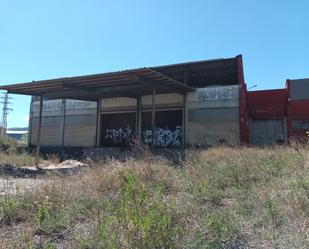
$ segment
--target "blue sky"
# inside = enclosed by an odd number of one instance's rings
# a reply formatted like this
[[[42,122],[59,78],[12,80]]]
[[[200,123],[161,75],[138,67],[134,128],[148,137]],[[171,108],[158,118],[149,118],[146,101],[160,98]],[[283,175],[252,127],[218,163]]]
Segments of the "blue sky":
[[[309,77],[309,1],[305,0],[212,0],[90,0],[86,1],[78,0],[0,0],[0,85],[59,77],[89,74],[146,66],[152,66],[196,60],[229,57],[243,54],[246,83],[250,86],[257,84],[257,89],[282,88],[287,78],[300,78]],[[18,126],[27,126],[30,97],[12,95],[14,98],[12,106],[14,110],[9,115],[9,127]]]

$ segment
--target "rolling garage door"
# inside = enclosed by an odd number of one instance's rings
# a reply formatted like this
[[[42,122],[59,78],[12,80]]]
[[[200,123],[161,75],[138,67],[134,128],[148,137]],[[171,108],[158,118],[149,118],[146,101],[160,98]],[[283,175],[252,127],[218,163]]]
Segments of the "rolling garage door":
[[[263,145],[282,144],[284,141],[284,129],[283,120],[281,119],[276,119],[258,120],[254,119],[251,123],[250,128],[250,143],[254,145]]]

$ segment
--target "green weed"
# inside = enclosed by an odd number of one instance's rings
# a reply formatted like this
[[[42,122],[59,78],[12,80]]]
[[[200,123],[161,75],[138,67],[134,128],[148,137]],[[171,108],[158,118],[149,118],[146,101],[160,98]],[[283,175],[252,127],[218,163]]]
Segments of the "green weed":
[[[12,222],[17,220],[18,218],[17,213],[18,215],[18,204],[16,200],[12,199],[4,198],[6,199],[0,199],[0,223],[2,223],[11,224]]]

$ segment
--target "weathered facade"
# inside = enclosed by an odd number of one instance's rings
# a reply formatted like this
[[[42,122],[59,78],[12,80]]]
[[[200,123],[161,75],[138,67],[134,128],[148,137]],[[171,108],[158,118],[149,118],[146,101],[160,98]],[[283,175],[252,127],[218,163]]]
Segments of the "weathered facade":
[[[231,86],[209,87],[200,88],[196,91],[188,94],[187,140],[187,144],[208,145],[222,143],[239,144],[239,88],[236,84]],[[66,146],[96,146],[96,102],[73,100],[45,100],[43,106],[43,114],[41,136],[41,145],[46,146]],[[105,98],[100,100],[100,114],[101,118],[100,129],[100,146],[125,146],[134,140],[136,132],[136,111],[137,99],[125,97]],[[160,94],[156,96],[156,146],[163,147],[183,146],[183,122],[184,102],[182,94]],[[150,94],[141,97],[142,121],[142,141],[147,144],[151,144],[151,110],[152,100]],[[30,145],[36,145],[37,137],[39,109],[39,100],[34,97],[31,103],[30,126]]]
[[[250,144],[259,145],[266,145],[286,143],[289,141],[306,141],[308,138],[307,132],[309,131],[309,79],[302,79],[298,80],[287,80],[285,89],[268,90],[247,92],[247,95],[250,139],[249,140]]]
[[[49,95],[44,99],[42,112],[40,144],[44,146],[69,147],[100,146],[126,146],[139,138],[143,143],[160,147],[177,147],[191,145],[201,146],[219,144],[239,144],[246,141],[241,141],[240,102],[241,90],[245,89],[241,55],[234,58],[187,63],[156,67],[151,69],[186,85],[192,87],[192,91],[186,92],[160,91],[155,96],[155,110],[153,115],[153,94],[134,94],[130,92],[110,97],[106,93],[95,101],[75,100],[84,99],[79,96],[74,100],[70,99],[51,99]],[[38,140],[40,115],[40,98],[34,96],[31,101],[29,129],[29,145],[36,145]],[[152,120],[155,115],[154,141],[152,137],[153,129]],[[114,95],[111,89],[110,96]]]
[[[288,80],[285,89],[257,91],[248,92],[244,78],[242,56],[237,56],[233,58],[193,62],[149,68],[145,68],[109,73],[77,77],[56,79],[5,86],[0,88],[12,93],[32,95],[29,126],[29,145],[37,145],[59,147],[101,147],[128,146],[137,139],[153,147],[204,146],[222,144],[245,144],[268,145],[276,143],[286,143],[290,139],[306,139],[305,133],[309,128],[309,80]]]

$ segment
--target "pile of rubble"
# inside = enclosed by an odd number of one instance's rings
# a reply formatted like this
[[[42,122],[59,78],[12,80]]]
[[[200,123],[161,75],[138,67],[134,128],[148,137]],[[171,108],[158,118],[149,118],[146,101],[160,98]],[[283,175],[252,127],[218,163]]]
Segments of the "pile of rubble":
[[[6,164],[0,165],[0,175],[3,175],[17,177],[35,177],[50,174],[66,174],[64,175],[70,174],[68,175],[74,174],[80,171],[81,168],[87,166],[87,164],[74,160],[67,160],[58,164],[45,166],[33,167],[17,167],[12,165]]]

